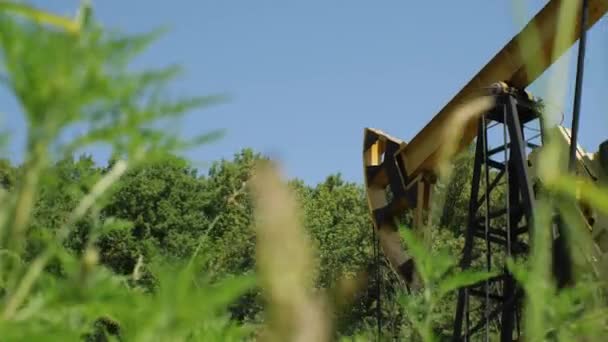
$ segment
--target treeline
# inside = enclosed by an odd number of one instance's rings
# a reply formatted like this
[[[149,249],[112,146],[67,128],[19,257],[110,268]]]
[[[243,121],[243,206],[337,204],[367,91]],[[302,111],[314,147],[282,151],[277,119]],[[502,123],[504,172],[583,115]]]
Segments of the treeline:
[[[67,251],[79,256],[92,244],[98,252],[100,263],[118,275],[130,275],[137,269],[142,275],[137,279],[137,287],[154,293],[159,281],[146,266],[157,261],[186,260],[196,253],[205,256],[198,272],[212,281],[255,272],[255,233],[251,228],[253,217],[252,199],[247,186],[255,162],[265,157],[247,148],[234,155],[234,159],[215,161],[206,174],[201,174],[184,159],[172,157],[137,167],[124,175],[107,198],[84,219],[80,220],[63,243]],[[322,183],[311,186],[298,179],[289,180],[289,186],[294,190],[301,208],[303,225],[313,241],[317,260],[316,287],[331,290],[343,279],[356,279],[359,285],[347,305],[341,305],[334,313],[336,332],[342,336],[374,334],[379,320],[385,334],[401,335],[408,322],[396,298],[398,282],[383,257],[376,254],[374,236],[362,185],[343,180],[339,174],[329,175]],[[35,204],[33,221],[29,230],[24,259],[29,261],[40,253],[45,236],[55,234],[84,195],[91,191],[91,186],[111,168],[112,162],[106,166],[97,166],[89,155],[58,161],[47,175]],[[466,159],[456,163],[454,182],[437,186],[438,198],[444,198],[453,205],[438,208],[434,214],[434,246],[458,253],[462,245],[460,232],[465,221],[470,161]],[[256,324],[264,321],[264,304],[259,290],[247,293],[230,306],[230,315],[234,321]],[[4,161],[0,166],[0,183],[10,192],[19,180],[21,168]],[[443,305],[444,322],[437,324],[440,334],[449,335],[454,304],[449,299]],[[56,260],[46,270],[57,277],[62,275],[62,263]],[[103,229],[92,230],[101,224]]]

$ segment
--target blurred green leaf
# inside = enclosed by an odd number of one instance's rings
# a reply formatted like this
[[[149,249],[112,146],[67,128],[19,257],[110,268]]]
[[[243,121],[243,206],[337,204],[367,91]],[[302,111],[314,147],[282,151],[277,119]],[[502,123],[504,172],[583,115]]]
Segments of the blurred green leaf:
[[[16,13],[36,22],[53,25],[72,33],[78,33],[80,29],[79,22],[41,10],[25,4],[2,0],[0,3],[0,12]]]
[[[462,287],[470,286],[491,278],[497,275],[497,272],[491,272],[467,269],[454,274],[449,276],[442,280],[439,285],[439,296],[443,296]]]

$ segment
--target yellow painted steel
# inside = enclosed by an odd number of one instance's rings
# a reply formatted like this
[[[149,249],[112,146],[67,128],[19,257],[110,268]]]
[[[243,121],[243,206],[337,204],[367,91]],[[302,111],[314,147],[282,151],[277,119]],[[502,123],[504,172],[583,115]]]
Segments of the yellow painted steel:
[[[558,28],[559,12],[566,1],[558,0],[548,1],[546,6],[480,70],[408,144],[402,151],[402,155],[408,175],[413,176],[423,171],[436,172],[438,167],[436,157],[439,149],[443,142],[440,133],[444,126],[449,123],[452,115],[456,112],[458,107],[464,104],[478,94],[481,88],[487,87],[496,82],[505,81],[511,86],[518,89],[524,89],[532,83],[576,42],[580,36],[580,10],[582,1],[570,0],[578,3],[577,7],[578,14],[568,17],[575,22],[560,22],[559,25],[573,25],[572,34],[556,42]],[[588,28],[593,26],[608,10],[608,0],[589,0]],[[477,120],[471,120],[463,130],[458,152],[470,144],[476,136],[477,128]]]
[[[408,210],[413,210],[415,227],[422,231],[422,237],[428,233],[423,230],[430,200],[431,186],[436,178],[440,167],[440,153],[446,144],[456,144],[450,148],[454,154],[460,152],[472,142],[477,133],[477,121],[474,116],[465,120],[457,142],[447,141],[444,135],[446,128],[451,128],[462,106],[484,94],[488,94],[487,89],[492,85],[523,90],[533,82],[577,41],[581,32],[580,21],[582,0],[552,0],[475,75],[408,144],[381,131],[369,128],[365,128],[363,154],[365,179],[368,203],[375,229],[379,236],[382,249],[394,269],[408,285],[413,285],[411,271],[404,271],[404,265],[413,264],[411,258],[403,247],[394,220],[378,221],[373,211],[388,206],[389,186],[389,176],[382,160],[388,159],[392,162],[401,162],[402,167],[400,176],[406,191],[415,193],[413,202],[401,201],[390,207],[389,215],[396,217]],[[591,28],[608,10],[608,0],[589,0],[587,29]],[[385,155],[387,142],[400,145],[398,150],[393,156]],[[564,25],[574,27],[569,34],[556,39],[558,32]],[[577,11],[571,15],[560,16],[560,10],[566,6]],[[374,170],[373,175],[371,170],[373,166],[381,166],[380,170]]]

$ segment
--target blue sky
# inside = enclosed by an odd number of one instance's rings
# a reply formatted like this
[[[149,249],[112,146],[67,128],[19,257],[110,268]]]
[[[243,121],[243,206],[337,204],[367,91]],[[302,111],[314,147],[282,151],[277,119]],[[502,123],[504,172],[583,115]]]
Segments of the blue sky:
[[[205,162],[230,157],[241,148],[250,147],[281,160],[288,176],[301,178],[310,183],[321,181],[329,174],[339,172],[349,181],[362,181],[361,147],[363,127],[375,127],[406,140],[411,139],[456,92],[540,9],[546,1],[495,1],[479,0],[434,2],[430,1],[243,1],[226,0],[206,1],[142,1],[96,0],[93,4],[98,17],[108,26],[130,32],[141,32],[167,25],[171,30],[138,60],[139,66],[161,66],[174,63],[182,64],[186,72],[174,86],[174,91],[192,94],[228,93],[231,97],[230,102],[192,113],[181,123],[185,136],[223,127],[227,134],[221,141],[188,152],[187,156],[195,162]],[[596,150],[598,144],[608,137],[605,93],[608,71],[603,64],[608,56],[605,21],[601,21],[589,32],[580,142],[588,150]],[[1,120],[13,133],[14,140],[9,149],[11,159],[20,160],[24,127],[16,105],[4,90],[0,90],[0,113],[7,113]],[[73,14],[79,2],[73,0],[33,1],[33,3],[58,13]],[[570,121],[574,71],[571,67],[568,96],[563,102],[568,126]],[[542,97],[551,68],[531,89]],[[576,46],[567,53],[572,66],[576,58]],[[516,12],[516,3],[525,4],[527,13]]]

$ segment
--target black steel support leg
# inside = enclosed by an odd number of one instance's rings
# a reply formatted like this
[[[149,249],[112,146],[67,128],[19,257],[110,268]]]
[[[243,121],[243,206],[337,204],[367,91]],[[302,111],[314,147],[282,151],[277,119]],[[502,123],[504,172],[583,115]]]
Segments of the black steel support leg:
[[[525,150],[525,143],[523,135],[523,126],[520,121],[515,99],[511,98],[508,99],[509,113],[506,119],[511,121],[507,123],[511,141],[511,157],[515,163],[514,167],[519,181],[518,187],[521,192],[521,199],[524,211],[528,220],[528,226],[532,227],[531,223],[534,200],[534,194],[530,180],[526,168],[527,162]]]
[[[519,120],[516,102],[513,98],[509,98],[507,104],[507,121],[508,131],[510,136],[511,158],[508,163],[509,208],[523,207],[523,210],[510,210],[509,215],[510,226],[508,230],[511,241],[517,242],[517,238],[518,222],[520,222],[523,214],[525,213],[528,230],[532,227],[534,195],[526,167],[525,141],[523,135],[523,126]],[[517,285],[513,277],[510,273],[506,273],[503,285],[503,294],[505,298],[513,298],[507,305],[503,306],[501,325],[501,341],[513,341],[512,335],[515,327],[518,307],[520,301],[518,297]],[[512,249],[509,254],[515,254]]]
[[[573,280],[572,261],[571,253],[568,247],[568,240],[567,231],[561,218],[558,215],[558,221],[556,222],[559,236],[553,240],[552,261],[552,268],[556,283],[559,289],[566,287],[571,284]]]
[[[465,243],[463,251],[463,256],[461,260],[461,268],[465,269],[469,267],[471,262],[473,246],[473,240],[477,222],[476,223],[477,201],[472,200],[479,198],[479,187],[481,180],[481,171],[483,159],[483,143],[482,139],[477,139],[474,162],[473,175],[468,213],[468,223],[465,234]],[[453,334],[453,341],[460,341],[460,337],[462,333],[462,325],[465,311],[465,305],[467,294],[467,289],[462,287],[459,291]],[[478,137],[482,135],[484,129],[481,118],[478,125]]]

